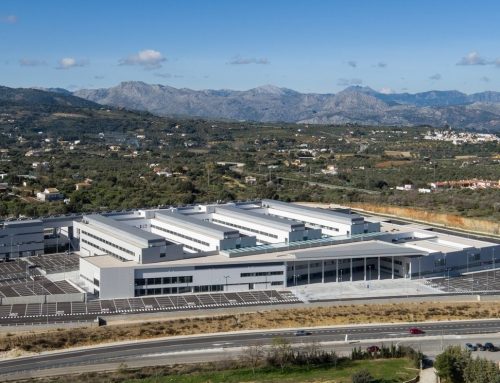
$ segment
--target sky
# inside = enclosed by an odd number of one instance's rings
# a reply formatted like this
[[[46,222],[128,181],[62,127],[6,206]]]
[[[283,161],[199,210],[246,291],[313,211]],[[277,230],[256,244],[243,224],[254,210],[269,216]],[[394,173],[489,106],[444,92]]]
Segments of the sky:
[[[500,1],[396,0],[158,0],[0,0],[0,85],[15,87],[60,87],[72,90],[84,88],[102,88],[114,86],[123,81],[137,81],[196,89],[231,89],[244,90],[267,84],[294,89],[302,92],[335,93],[351,85],[367,86],[382,92],[420,92],[432,89],[443,90],[455,89],[467,93],[489,90],[500,91]]]

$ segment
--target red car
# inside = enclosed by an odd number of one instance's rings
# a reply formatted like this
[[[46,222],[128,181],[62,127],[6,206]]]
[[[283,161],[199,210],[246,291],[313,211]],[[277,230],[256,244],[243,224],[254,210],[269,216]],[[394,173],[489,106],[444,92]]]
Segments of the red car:
[[[370,353],[375,353],[380,352],[380,348],[378,346],[374,345],[367,347],[367,352]]]
[[[426,332],[419,328],[410,328],[409,330],[410,334],[423,334]]]

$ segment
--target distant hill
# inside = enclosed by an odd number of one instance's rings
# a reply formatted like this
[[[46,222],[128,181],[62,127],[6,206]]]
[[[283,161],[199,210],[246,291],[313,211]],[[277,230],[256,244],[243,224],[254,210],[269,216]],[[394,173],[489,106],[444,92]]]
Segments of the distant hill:
[[[12,88],[0,86],[0,105],[16,105],[25,106],[34,105],[57,106],[87,108],[100,108],[103,106],[94,102],[78,97],[63,89],[58,89],[54,92],[43,90],[27,88]]]
[[[244,91],[224,90],[195,90],[130,81],[111,88],[78,90],[74,95],[102,104],[116,106],[134,110],[145,110],[161,116],[185,116],[259,121],[264,122],[290,122],[328,124],[335,123],[354,123],[376,125],[423,125],[442,126],[446,124],[459,128],[500,130],[500,92],[486,92],[469,95],[456,91],[432,91],[414,94],[404,93],[384,94],[367,87],[352,86],[336,94],[301,93],[290,89],[267,85]]]

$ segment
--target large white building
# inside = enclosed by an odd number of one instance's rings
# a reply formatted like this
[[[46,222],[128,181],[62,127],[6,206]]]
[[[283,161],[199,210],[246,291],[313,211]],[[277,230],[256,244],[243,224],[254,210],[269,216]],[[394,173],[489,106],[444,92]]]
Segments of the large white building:
[[[310,283],[341,282],[394,278],[415,278],[491,268],[500,263],[500,248],[498,244],[446,234],[424,225],[398,225],[382,219],[368,218],[342,210],[337,211],[307,207],[268,200],[237,203],[202,205],[163,209],[149,209],[67,217],[63,216],[36,220],[5,222],[0,230],[0,256],[26,255],[43,252],[44,232],[49,231],[67,235],[67,242],[80,253],[80,279],[86,290],[103,298],[127,298],[136,296],[218,291],[238,291],[287,287]]]

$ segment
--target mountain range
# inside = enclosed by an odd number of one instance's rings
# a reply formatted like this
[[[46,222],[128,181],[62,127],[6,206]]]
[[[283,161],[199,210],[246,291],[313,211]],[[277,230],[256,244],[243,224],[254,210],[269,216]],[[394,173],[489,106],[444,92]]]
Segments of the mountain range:
[[[457,91],[431,91],[413,94],[407,93],[397,93],[387,94],[378,92],[368,87],[353,86],[335,94],[301,93],[290,89],[267,85],[244,91],[226,90],[194,90],[134,81],[129,81],[110,88],[77,90],[73,95],[101,104],[136,110],[145,110],[161,116],[183,116],[267,122],[283,122],[333,124],[355,123],[365,125],[400,125],[407,126],[420,125],[443,126],[448,125],[459,128],[500,131],[500,93],[491,91],[467,95]]]

